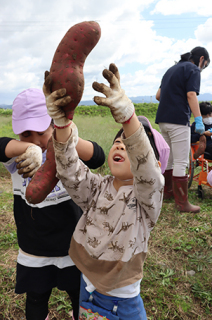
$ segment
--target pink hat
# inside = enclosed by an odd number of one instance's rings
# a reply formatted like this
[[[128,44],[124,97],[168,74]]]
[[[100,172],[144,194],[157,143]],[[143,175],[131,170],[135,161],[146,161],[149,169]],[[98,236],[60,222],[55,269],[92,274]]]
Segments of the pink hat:
[[[208,184],[210,184],[212,187],[212,171],[210,171],[207,176],[207,180]]]
[[[139,121],[145,126],[148,127],[151,131],[154,138],[155,145],[157,149],[159,156],[159,160],[161,164],[161,169],[162,173],[164,173],[166,169],[170,151],[170,147],[168,145],[161,134],[155,129],[153,129],[149,121],[146,117],[142,116],[138,116]]]
[[[25,131],[31,131],[42,132],[46,130],[49,126],[51,122],[51,117],[48,115],[47,110],[45,97],[41,89],[31,88],[26,90],[25,90],[19,94],[15,99],[13,103],[12,110],[12,124],[13,130],[15,134],[19,134]]]

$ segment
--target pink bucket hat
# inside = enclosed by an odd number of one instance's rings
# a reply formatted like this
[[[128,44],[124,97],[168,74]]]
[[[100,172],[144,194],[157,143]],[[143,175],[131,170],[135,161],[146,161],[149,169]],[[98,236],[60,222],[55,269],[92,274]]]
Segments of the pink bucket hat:
[[[159,156],[159,160],[161,164],[161,168],[162,174],[164,173],[166,169],[170,151],[170,148],[166,142],[161,134],[155,129],[153,129],[149,121],[146,117],[142,116],[138,116],[139,121],[145,126],[149,127],[149,128],[151,131],[154,138],[155,145],[157,149]]]
[[[212,187],[212,171],[210,171],[207,176],[207,180],[208,184],[210,184]]]
[[[51,122],[51,117],[47,114],[46,102],[45,97],[42,90],[34,88],[30,88],[18,94],[13,103],[12,110],[12,124],[13,130],[15,134],[19,134],[25,131],[31,131],[42,132],[46,130],[49,126]]]

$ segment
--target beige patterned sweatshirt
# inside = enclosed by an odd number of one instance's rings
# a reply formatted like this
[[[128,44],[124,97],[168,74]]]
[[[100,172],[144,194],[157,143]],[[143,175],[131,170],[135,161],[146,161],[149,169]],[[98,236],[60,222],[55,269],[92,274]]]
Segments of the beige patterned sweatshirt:
[[[96,288],[96,290],[104,294],[114,289],[120,288],[134,283],[143,277],[143,264],[146,256],[149,236],[159,216],[162,206],[164,179],[152,148],[142,125],[139,129],[131,136],[126,139],[122,138],[126,148],[131,165],[131,170],[134,177],[134,184],[120,187],[118,191],[114,188],[113,183],[114,177],[109,176],[102,177],[101,175],[92,173],[79,159],[77,152],[72,141],[72,137],[65,143],[60,143],[54,140],[55,155],[57,168],[57,176],[61,181],[74,201],[81,207],[84,213],[78,223],[72,238],[69,253],[75,264]]]

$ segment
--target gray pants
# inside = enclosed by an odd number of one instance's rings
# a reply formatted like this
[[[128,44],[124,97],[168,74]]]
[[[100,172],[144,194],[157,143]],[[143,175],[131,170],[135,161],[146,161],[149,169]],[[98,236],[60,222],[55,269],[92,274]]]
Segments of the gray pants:
[[[173,168],[173,176],[182,177],[180,176],[185,176],[187,166],[189,161],[190,141],[190,127],[188,126],[175,124],[165,123],[159,123],[160,130],[162,135],[169,146],[170,148],[170,153],[166,170],[169,170]]]

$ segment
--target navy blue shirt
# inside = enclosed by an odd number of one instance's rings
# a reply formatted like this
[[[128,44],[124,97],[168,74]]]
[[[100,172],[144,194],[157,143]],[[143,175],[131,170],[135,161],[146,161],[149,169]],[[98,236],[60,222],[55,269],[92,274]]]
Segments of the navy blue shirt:
[[[164,122],[169,123],[184,125],[188,125],[190,120],[191,112],[188,102],[187,97],[187,92],[196,92],[197,96],[199,94],[200,86],[200,69],[194,64],[188,61],[181,61],[167,70],[162,79],[161,86],[160,101],[157,112],[156,117],[156,123]]]

